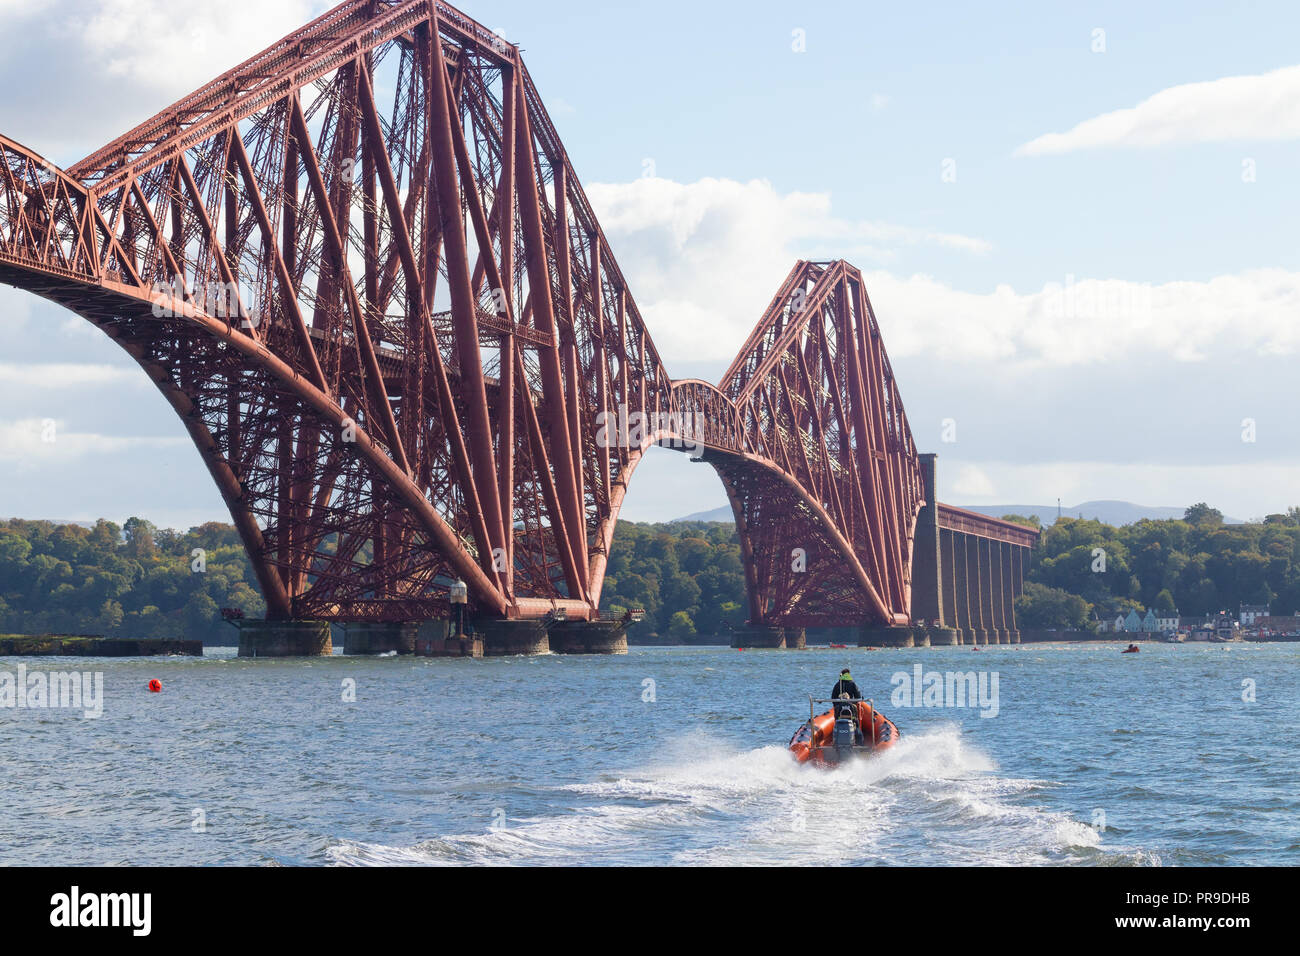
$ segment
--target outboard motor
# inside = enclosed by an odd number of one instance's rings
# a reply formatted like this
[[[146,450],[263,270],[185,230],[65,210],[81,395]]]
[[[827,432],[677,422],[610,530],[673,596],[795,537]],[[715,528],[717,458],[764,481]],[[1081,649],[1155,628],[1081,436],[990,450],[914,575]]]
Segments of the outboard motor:
[[[851,751],[856,742],[856,729],[854,721],[848,715],[841,715],[836,720],[834,730],[833,743],[837,751]]]

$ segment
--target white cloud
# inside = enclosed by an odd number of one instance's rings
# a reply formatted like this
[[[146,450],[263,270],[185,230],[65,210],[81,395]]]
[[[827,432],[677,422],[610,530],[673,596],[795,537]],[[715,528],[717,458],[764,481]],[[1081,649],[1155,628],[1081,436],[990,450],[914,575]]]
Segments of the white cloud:
[[[626,184],[595,184],[586,189],[662,354],[696,360],[730,360],[800,254],[810,258],[852,257],[860,261],[890,259],[896,246],[930,244],[976,253],[987,251],[990,245],[979,238],[870,221],[850,221],[833,215],[829,193],[778,193],[769,182],[705,178],[689,185],[649,176]]]
[[[978,466],[969,463],[958,466],[950,482],[945,482],[949,490],[949,494],[961,500],[974,500],[990,498],[996,495],[995,485],[985,471]]]
[[[97,0],[83,13],[74,14],[69,23],[87,52],[99,58],[110,74],[127,76],[138,82],[180,96],[210,80],[309,22],[328,4],[314,0],[279,0],[275,4],[259,0],[214,0],[186,3],[181,11],[170,0]]]
[[[962,291],[933,276],[875,269],[864,276],[891,357],[927,354],[946,360],[1055,366],[1082,365],[1157,354],[1188,362],[1227,354],[1290,355],[1300,348],[1300,273],[1263,268],[1204,280],[1148,284],[1116,279],[1077,279],[1066,276],[1024,293],[1004,284],[985,291]],[[865,259],[888,259],[889,246],[926,243],[977,251],[985,247],[978,239],[871,222],[852,222],[835,217],[828,194],[778,193],[768,182],[707,179],[688,185],[649,177],[628,184],[591,186],[589,194],[664,360],[730,362],[797,258],[845,258],[862,268]]]
[[[0,386],[17,385],[27,388],[51,389],[114,385],[142,386],[151,384],[148,378],[138,368],[124,367],[104,364],[76,363],[21,364],[0,362]]]
[[[7,97],[3,132],[65,167],[124,133],[153,114],[305,24],[332,5],[328,0],[193,0],[182,5],[160,0],[0,0],[0,89],[21,90],[23,95]]]
[[[1184,84],[1164,89],[1131,108],[1116,110],[1085,120],[1064,133],[1048,133],[1018,147],[1015,155],[1040,156],[1100,147],[1149,147],[1177,143],[1220,142],[1240,140],[1286,140],[1300,138],[1300,66],[1292,66],[1262,74],[1226,77],[1211,81]]]
[[[66,423],[52,419],[27,418],[14,421],[0,421],[0,461],[37,469],[42,469],[79,460],[91,455],[98,456],[125,451],[148,450],[173,453],[191,444],[188,437],[120,436],[66,430]]]
[[[1153,354],[1186,362],[1233,354],[1290,355],[1300,347],[1300,273],[1276,269],[1259,269],[1197,281],[1172,282],[1156,285],[1113,279],[1090,279],[1049,282],[1039,290],[1020,294],[1005,284],[985,293],[962,292],[930,276],[914,275],[904,279],[882,271],[867,273],[866,282],[891,356],[930,353],[947,360],[1012,361],[1053,366],[1094,364]]]

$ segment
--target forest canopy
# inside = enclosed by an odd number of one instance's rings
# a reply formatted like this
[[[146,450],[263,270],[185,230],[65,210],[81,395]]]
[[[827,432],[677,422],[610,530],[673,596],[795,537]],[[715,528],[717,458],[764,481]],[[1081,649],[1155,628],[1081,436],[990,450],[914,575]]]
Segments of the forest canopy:
[[[1224,610],[1235,616],[1240,605],[1269,606],[1275,614],[1290,614],[1300,607],[1300,509],[1292,508],[1254,523],[1225,524],[1221,513],[1202,502],[1187,508],[1183,519],[1145,520],[1118,527],[1087,519],[1060,518],[1043,534],[1027,568],[1025,592],[1017,602],[1017,620],[1022,626],[1081,627],[1132,609],[1206,616]]]
[[[261,617],[266,608],[235,527],[214,521],[180,533],[134,517],[121,526],[101,519],[92,527],[15,519],[0,524],[0,633],[88,633],[130,637],[191,637],[210,643],[233,643],[235,634],[220,618],[220,608],[240,608],[247,617]],[[1225,524],[1221,513],[1200,502],[1176,520],[1144,520],[1118,527],[1093,520],[1062,518],[1046,530],[1026,566],[1025,591],[1017,601],[1017,622],[1024,627],[1086,628],[1133,607],[1187,615],[1234,611],[1242,604],[1268,605],[1279,615],[1300,610],[1300,508],[1247,524]],[[682,641],[725,634],[748,617],[741,552],[733,524],[716,522],[639,523],[620,521],[613,542],[600,604],[606,612],[642,607],[647,617],[630,632],[633,639],[656,635]],[[1037,516],[1007,516],[1008,520],[1037,527]]]
[[[249,616],[261,617],[266,609],[240,538],[233,525],[211,522],[182,533],[156,527],[148,521],[133,517],[123,526],[101,519],[92,527],[15,519],[0,524],[0,633],[97,634],[138,638],[197,638],[209,643],[232,644],[238,639],[220,617],[221,607],[239,607]]]

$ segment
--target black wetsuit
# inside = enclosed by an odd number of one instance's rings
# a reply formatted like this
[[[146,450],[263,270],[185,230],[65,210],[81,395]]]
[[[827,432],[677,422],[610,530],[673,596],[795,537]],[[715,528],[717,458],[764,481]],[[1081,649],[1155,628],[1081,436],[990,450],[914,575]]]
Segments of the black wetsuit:
[[[832,692],[832,698],[837,699],[843,694],[847,693],[851,699],[860,699],[862,696],[855,682],[850,679],[841,678],[835,685]]]

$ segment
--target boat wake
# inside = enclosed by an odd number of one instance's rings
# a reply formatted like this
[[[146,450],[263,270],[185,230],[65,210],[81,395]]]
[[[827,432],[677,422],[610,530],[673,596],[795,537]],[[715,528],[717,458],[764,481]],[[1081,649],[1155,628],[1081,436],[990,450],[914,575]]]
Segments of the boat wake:
[[[758,865],[1129,864],[1152,861],[1140,855],[1102,848],[1104,835],[1086,823],[1042,804],[1051,783],[999,776],[993,761],[965,741],[954,726],[904,737],[896,747],[875,757],[828,768],[798,765],[786,748],[774,746],[702,756],[696,738],[675,740],[653,765],[629,774],[553,789],[531,815],[515,816],[507,805],[496,827],[481,832],[439,836],[405,848],[341,840],[327,850],[331,862],[344,865],[530,864]]]

